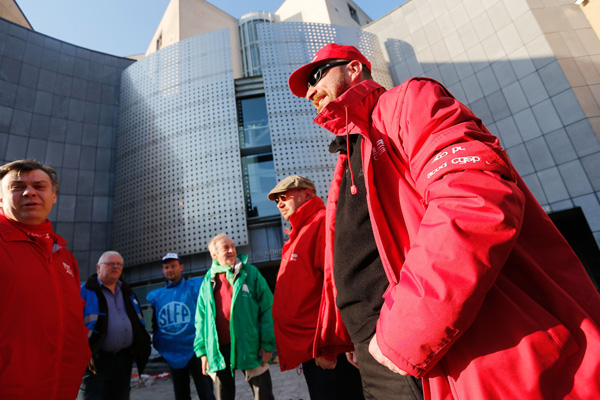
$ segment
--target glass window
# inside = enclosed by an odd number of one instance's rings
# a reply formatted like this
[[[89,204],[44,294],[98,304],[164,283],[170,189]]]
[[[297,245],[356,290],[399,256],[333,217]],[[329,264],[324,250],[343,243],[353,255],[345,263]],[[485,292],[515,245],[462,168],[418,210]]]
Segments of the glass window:
[[[360,26],[360,23],[357,11],[356,10],[356,9],[349,4],[348,5],[349,10],[351,18],[354,19]]]
[[[238,122],[240,142],[240,147],[244,148],[268,145],[271,144],[267,110],[265,96],[248,98],[238,100]]]
[[[270,191],[276,184],[276,179],[273,158],[272,154],[263,154],[259,155],[246,156],[242,157],[242,168],[245,196],[245,201],[248,218],[265,217],[280,214],[274,202],[269,200],[267,196]]]

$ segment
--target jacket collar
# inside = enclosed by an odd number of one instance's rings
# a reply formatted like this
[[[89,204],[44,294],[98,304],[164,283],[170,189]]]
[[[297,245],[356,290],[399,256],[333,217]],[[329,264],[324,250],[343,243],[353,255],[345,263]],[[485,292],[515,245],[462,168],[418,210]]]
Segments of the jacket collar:
[[[166,280],[166,287],[169,288],[173,288],[178,286],[184,282],[185,280],[184,276],[182,275],[180,279],[176,282],[174,283],[172,283],[168,280]]]
[[[246,264],[249,257],[247,254],[237,254],[237,260],[238,260],[242,263],[240,264]],[[211,264],[211,268],[214,266],[218,266],[219,264],[217,260],[213,260]],[[237,261],[236,262],[237,265]]]
[[[20,229],[15,225],[11,223],[6,215],[5,217],[4,211],[0,208],[0,236],[4,240],[9,242],[12,241],[31,241],[31,239]],[[52,231],[52,234],[54,245],[53,253],[67,244],[66,240],[59,235]],[[47,219],[46,222],[50,222]]]
[[[11,224],[7,217],[4,215],[3,210],[0,210],[0,236],[6,241],[30,241],[29,237],[15,226]]]
[[[87,289],[93,290],[96,291],[100,290],[100,285],[98,281],[98,277],[97,273],[90,276],[84,285]],[[121,290],[125,295],[130,296],[132,292],[132,291],[128,284],[124,281],[120,279],[119,280],[120,284],[121,282]]]
[[[319,197],[315,196],[300,206],[294,213],[290,218],[290,223],[292,227],[292,232],[296,229],[303,225],[317,213],[321,209],[325,208],[323,201]]]
[[[371,112],[381,95],[385,92],[384,88],[373,80],[369,79],[361,82],[353,86],[345,92],[338,98],[329,103],[313,121],[336,135],[346,135],[346,106],[348,111],[348,134],[364,132],[368,132],[370,121]]]

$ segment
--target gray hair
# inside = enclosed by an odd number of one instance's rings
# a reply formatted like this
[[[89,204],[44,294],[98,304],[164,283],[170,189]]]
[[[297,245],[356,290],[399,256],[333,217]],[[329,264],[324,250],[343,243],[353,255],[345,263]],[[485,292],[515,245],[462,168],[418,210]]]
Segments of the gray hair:
[[[211,254],[211,258],[212,257],[212,253],[216,251],[216,249],[214,249],[216,242],[225,237],[228,237],[226,233],[220,232],[222,233],[220,233],[216,235],[212,238],[210,240],[208,243],[208,249]]]
[[[116,255],[120,257],[123,261],[124,264],[124,260],[122,256],[119,252],[115,251],[105,251],[100,257],[97,264],[99,265],[105,257],[105,256],[112,255]]]

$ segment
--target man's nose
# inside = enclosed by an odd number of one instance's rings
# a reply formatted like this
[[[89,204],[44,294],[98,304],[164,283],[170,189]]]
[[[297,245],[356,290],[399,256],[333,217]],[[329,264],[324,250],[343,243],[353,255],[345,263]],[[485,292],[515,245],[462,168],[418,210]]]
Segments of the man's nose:
[[[24,192],[23,190],[23,195],[31,196],[37,194],[36,190],[31,186],[27,185],[29,186],[26,186]]]
[[[314,96],[317,92],[317,91],[314,86],[309,86],[305,97],[307,100],[312,101],[312,100]]]

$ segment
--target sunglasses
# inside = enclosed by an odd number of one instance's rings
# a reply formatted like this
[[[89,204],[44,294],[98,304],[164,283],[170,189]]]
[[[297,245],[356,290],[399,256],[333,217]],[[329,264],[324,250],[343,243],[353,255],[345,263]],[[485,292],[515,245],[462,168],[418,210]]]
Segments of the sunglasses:
[[[343,61],[337,61],[328,63],[314,69],[309,75],[307,84],[307,88],[316,86],[323,76],[323,72],[329,68],[337,66],[349,64],[352,61],[347,60]]]
[[[281,193],[276,196],[274,200],[277,205],[280,201],[285,201],[291,196],[284,194],[286,193]]]

